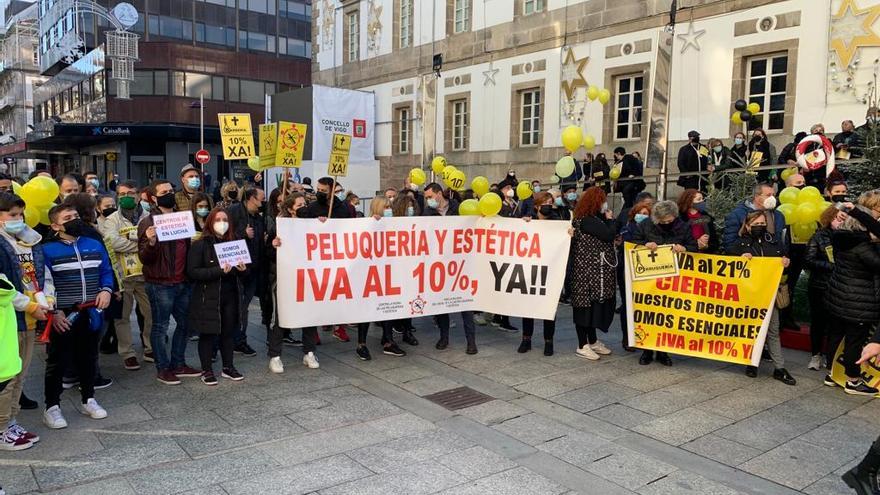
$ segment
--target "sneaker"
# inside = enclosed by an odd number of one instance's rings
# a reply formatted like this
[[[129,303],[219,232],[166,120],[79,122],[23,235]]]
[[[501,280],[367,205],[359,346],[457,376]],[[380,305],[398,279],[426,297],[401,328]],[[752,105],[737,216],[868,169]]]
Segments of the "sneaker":
[[[774,369],[773,378],[782,382],[788,385],[793,386],[797,383],[795,378],[784,368],[780,368],[775,370]],[[877,390],[873,389],[876,394]]]
[[[584,346],[576,350],[576,354],[580,357],[590,360],[594,361],[600,359],[600,356],[593,350],[589,344],[585,344]]]
[[[44,425],[51,429],[62,429],[67,427],[68,425],[63,415],[59,406],[55,405],[44,411],[43,416]]]
[[[250,357],[256,356],[258,353],[245,342],[241,342],[243,343],[237,344],[234,348],[234,352],[240,354]]]
[[[758,368],[754,366],[746,366],[745,375],[751,378],[757,378]]]
[[[826,374],[824,378],[823,382],[824,386],[835,387],[839,385],[835,382],[830,374]]]
[[[358,346],[356,350],[356,354],[358,358],[364,361],[368,361],[371,360],[371,355],[367,347],[365,345],[363,346]]]
[[[197,335],[192,335],[194,336],[190,336],[189,339],[190,342],[196,342],[199,340],[199,336]]]
[[[823,363],[823,359],[822,355],[818,354],[813,354],[808,365],[808,369],[817,370],[821,369]]]
[[[93,419],[103,419],[107,417],[107,412],[98,404],[94,398],[89,398],[86,403],[82,404],[81,412],[85,415],[89,416]]]
[[[36,434],[26,430],[14,420],[8,429],[18,436],[23,437],[27,440],[33,443],[36,443],[40,441],[40,437]]]
[[[309,352],[304,355],[303,360],[304,365],[311,369],[319,369],[319,363],[313,352]]]
[[[392,342],[383,347],[383,354],[398,357],[402,357],[406,355],[406,352],[399,348],[398,344]]]
[[[403,333],[401,340],[408,345],[413,346],[418,346],[419,342],[413,335],[411,331],[407,329]]]
[[[438,350],[443,350],[447,349],[449,343],[447,337],[441,337],[437,342],[434,347]]]
[[[279,356],[270,358],[268,366],[270,371],[273,373],[280,374],[284,372],[283,364]]]
[[[878,389],[869,386],[865,384],[863,380],[859,379],[856,383],[852,383],[851,381],[847,380],[844,388],[847,394],[856,395],[873,396],[878,393]]]
[[[19,405],[22,410],[33,410],[38,408],[38,403],[35,401],[27,397],[24,392],[22,392],[19,399]]]
[[[173,370],[174,375],[178,377],[198,377],[202,375],[202,371],[193,368],[185,364]]]
[[[532,347],[531,344],[531,340],[529,339],[523,339],[520,344],[517,350],[518,353],[525,353],[530,351]]]
[[[392,326],[392,330],[393,334],[400,335],[403,333],[403,329],[402,331],[398,326]],[[380,328],[381,328],[381,324],[377,323],[376,326]]]
[[[552,341],[545,341],[544,351],[543,352],[544,356],[552,356],[554,353],[554,345]]]
[[[590,348],[596,353],[600,355],[610,355],[612,352],[605,344],[597,340],[595,343],[590,345]]]
[[[22,436],[15,434],[10,427],[0,435],[0,450],[9,451],[18,451],[27,449],[32,447],[33,443]]]
[[[96,377],[94,380],[94,389],[99,390],[97,389],[102,389],[107,388],[113,384],[113,380],[109,378],[103,377]]]
[[[143,359],[145,362],[150,363],[154,363],[155,361],[154,353],[152,351],[148,352],[144,352]]]
[[[507,333],[515,333],[519,331],[517,328],[508,323],[507,324],[503,324],[499,325],[498,329]]]
[[[201,381],[205,384],[209,386],[213,386],[218,384],[218,380],[212,371],[204,371],[201,375]]]
[[[64,390],[68,390],[73,388],[79,385],[79,380],[77,379],[63,379],[62,382],[62,386]]]
[[[334,329],[331,335],[341,342],[350,342],[350,338],[347,333],[345,326],[341,325]]]
[[[286,336],[282,339],[284,344],[293,346],[300,347],[303,345],[301,340],[299,340],[295,339],[290,336]]]
[[[181,383],[178,377],[170,370],[160,370],[157,375],[157,380],[167,385],[177,385]]]
[[[244,379],[244,376],[233,367],[231,368],[223,368],[221,372],[221,377],[229,379],[233,381],[240,381]]]
[[[124,360],[124,368],[127,370],[137,370],[141,367],[136,357],[132,356]]]

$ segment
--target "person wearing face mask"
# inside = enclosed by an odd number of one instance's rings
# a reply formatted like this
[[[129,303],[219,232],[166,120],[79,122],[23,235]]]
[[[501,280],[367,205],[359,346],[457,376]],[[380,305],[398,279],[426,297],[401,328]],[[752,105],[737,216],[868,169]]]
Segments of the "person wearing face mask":
[[[235,352],[249,356],[254,356],[258,353],[247,344],[248,312],[249,305],[255,296],[262,297],[266,285],[267,275],[266,255],[268,244],[266,229],[266,223],[263,217],[266,196],[264,191],[257,187],[246,187],[242,193],[241,202],[226,209],[231,222],[236,228],[235,236],[246,241],[251,257],[251,263],[249,267],[249,276],[243,280],[240,329],[235,338]]]
[[[680,148],[677,159],[677,163],[680,174],[688,174],[679,176],[677,183],[680,187],[687,189],[696,189],[705,192],[708,186],[707,175],[709,164],[709,151],[705,146],[700,143],[700,135],[698,131],[693,130],[688,132],[688,143]]]
[[[99,194],[105,194],[101,187],[100,179],[96,172],[90,171],[84,174],[85,185],[93,187],[95,191]]]
[[[55,202],[59,204],[70,195],[76,194],[84,190],[85,186],[82,182],[83,180],[81,176],[74,174],[67,174],[56,180],[59,186],[59,198]]]
[[[642,163],[630,154],[627,154],[625,148],[621,147],[616,147],[613,152],[615,167],[620,166],[620,179],[626,179],[616,181],[615,186],[615,191],[621,193],[624,199],[623,209],[629,209],[634,205],[636,196],[645,189],[645,182],[641,178],[644,172]]]
[[[744,220],[739,232],[737,240],[731,247],[728,254],[735,256],[741,256],[747,259],[755,257],[779,257],[784,268],[788,268],[789,260],[786,256],[785,247],[783,243],[773,237],[768,231],[767,213],[760,211],[755,211],[748,214]],[[774,304],[771,314],[765,342],[774,366],[773,378],[791,386],[795,385],[796,381],[786,369],[779,334],[780,330],[778,310]],[[753,366],[746,366],[746,375],[753,378],[757,376],[757,368]],[[780,283],[776,281],[768,281],[768,283]]]
[[[11,193],[0,193],[0,273],[5,274],[14,293],[12,302],[15,312],[12,340],[17,342],[18,351],[15,355],[20,359],[21,369],[0,392],[0,450],[24,450],[39,441],[39,436],[28,431],[15,420],[21,409],[20,402],[23,386],[34,350],[36,320],[46,320],[54,300],[54,287],[51,276],[45,265],[41,236],[25,224],[24,217],[25,202],[19,197]]]
[[[62,377],[66,363],[72,363],[77,372],[81,397],[81,412],[95,419],[107,418],[107,413],[94,399],[94,387],[99,331],[103,322],[103,310],[109,306],[113,291],[114,275],[110,260],[102,242],[83,235],[86,230],[86,225],[72,206],[62,204],[51,208],[48,214],[51,223],[50,227],[57,233],[56,240],[45,243],[43,247],[45,264],[51,274],[56,290],[56,310],[53,316],[53,327],[50,332],[47,350],[44,393],[46,406],[43,418],[46,425],[53,429],[66,428],[67,424],[60,407],[60,397],[62,390]]]
[[[221,199],[216,206],[221,208],[226,209],[239,202],[240,194],[240,188],[234,180],[230,180],[223,185],[220,189],[220,193]]]
[[[307,205],[303,211],[297,212],[300,218],[321,218],[325,219],[330,217],[330,205],[332,201],[332,218],[351,218],[350,210],[344,205],[344,195],[342,199],[332,195],[331,190],[335,181],[330,177],[323,177],[318,180],[315,193],[316,199],[312,202],[307,201]]]
[[[783,165],[788,165],[792,167],[799,167],[796,158],[796,146],[807,136],[807,132],[798,132],[794,137],[792,142],[788,143],[779,154],[778,160],[778,164]]]
[[[638,228],[633,237],[633,242],[653,251],[662,245],[673,245],[673,251],[678,253],[685,252],[698,252],[698,246],[692,234],[689,225],[680,218],[678,206],[674,201],[658,201],[652,208],[651,218],[638,224]],[[654,351],[645,350],[639,360],[639,365],[648,365],[655,359]],[[666,366],[672,366],[672,361],[666,352],[656,352],[656,360]]]
[[[138,251],[153,318],[150,338],[157,371],[157,381],[167,385],[179,385],[181,377],[200,377],[202,372],[187,365],[185,361],[185,355],[189,329],[187,312],[191,294],[191,285],[187,279],[186,264],[190,243],[188,239],[159,242],[154,222],[156,216],[176,211],[175,195],[172,184],[165,179],[153,181],[149,188],[150,201],[155,206],[147,217],[143,218],[138,225]],[[169,356],[166,341],[170,319],[173,315],[176,325],[170,340],[171,347]]]
[[[218,342],[222,364],[221,377],[236,381],[243,380],[243,375],[234,367],[233,358],[234,339],[240,328],[240,315],[243,310],[243,281],[248,278],[249,268],[243,263],[233,266],[219,264],[216,254],[215,244],[237,240],[238,238],[226,212],[220,209],[214,209],[207,215],[202,237],[193,242],[187,256],[186,270],[189,279],[194,282],[188,311],[190,327],[200,329],[198,348],[202,370],[201,381],[208,386],[216,385],[218,381],[213,371],[212,361]]]
[[[627,211],[625,209],[626,218],[625,222],[620,228],[618,233],[617,254],[619,260],[623,260],[625,253],[625,243],[633,243],[640,224],[649,219],[654,202],[650,194],[644,193],[646,197],[637,202],[634,207]],[[622,332],[622,347],[627,352],[635,352],[635,348],[628,345],[628,331],[626,291],[625,268],[624,263],[618,263],[617,270],[617,280],[619,293],[621,300],[620,306],[618,311],[621,316],[619,320]]]
[[[848,188],[845,177],[843,175],[840,171],[836,169],[830,173],[826,181],[826,187],[824,194],[826,200],[835,204],[840,203],[848,202],[847,192],[848,194]]]
[[[102,225],[111,214],[116,212],[117,210],[115,201],[113,197],[108,195],[97,196],[96,201],[97,225],[100,232]]]
[[[767,230],[776,242],[782,243],[785,221],[783,214],[776,209],[777,202],[772,185],[760,183],[753,186],[752,197],[741,202],[725,217],[725,226],[721,241],[722,248],[726,253],[737,240],[743,222],[749,213],[755,211],[764,211],[767,216]]]
[[[748,164],[748,146],[745,134],[742,132],[737,132],[734,136],[734,141],[733,145],[730,149],[730,159],[734,168],[745,168]]]
[[[182,189],[175,194],[175,200],[178,211],[184,211],[191,210],[193,196],[202,190],[202,179],[200,170],[192,165],[188,163],[181,169],[180,178]]]
[[[195,193],[191,199],[191,206],[190,211],[192,212],[197,233],[192,240],[197,240],[200,236],[205,226],[207,217],[211,210],[210,201],[209,197],[203,193]]]
[[[708,212],[707,207],[703,193],[694,189],[687,189],[681,193],[677,201],[681,219],[688,224],[692,236],[697,244],[699,252],[711,254],[718,252],[719,241],[715,229],[715,225],[714,219]]]
[[[600,153],[590,162],[585,162],[584,166],[585,188],[595,186],[599,187],[604,190],[607,194],[611,192],[610,173],[610,167],[604,154]]]
[[[578,199],[578,195],[577,190],[575,185],[565,185],[560,198],[561,203],[560,207],[565,209],[569,211],[569,218],[571,211],[572,213],[576,205]]]
[[[720,139],[714,138],[709,140],[708,168],[707,166],[708,171],[715,174],[717,178],[714,183],[715,187],[721,189],[727,188],[730,182],[724,171],[734,167],[730,156],[731,152],[723,143]]]
[[[825,341],[831,327],[831,323],[825,301],[825,294],[828,289],[828,283],[834,268],[834,260],[832,242],[832,232],[840,227],[846,218],[845,214],[833,207],[829,207],[822,214],[819,220],[819,227],[808,243],[805,258],[805,268],[809,271],[808,286],[808,297],[810,313],[810,325],[811,359],[808,365],[808,369],[817,370],[830,367],[836,348],[829,347],[828,355],[824,357]]]
[[[363,217],[363,213],[356,208],[360,205],[360,200],[359,196],[352,191],[348,191],[345,196],[344,204],[348,207],[350,214],[351,218]]]
[[[130,317],[136,303],[143,320],[139,321],[143,345],[143,359],[147,362],[154,362],[150,335],[152,324],[152,314],[143,276],[143,267],[138,254],[137,224],[140,219],[137,207],[137,185],[132,181],[126,181],[116,187],[119,209],[107,216],[99,226],[99,230],[106,240],[109,249],[113,251],[118,264],[123,286],[121,306],[121,312],[114,321],[117,340],[117,352],[123,360],[124,368],[128,370],[140,370],[140,364],[133,349]]]
[[[759,183],[768,183],[770,180],[771,171],[765,168],[771,164],[771,151],[770,144],[766,137],[766,132],[760,128],[754,130],[748,145],[748,153],[749,151],[747,165],[760,168],[757,172],[757,179]]]

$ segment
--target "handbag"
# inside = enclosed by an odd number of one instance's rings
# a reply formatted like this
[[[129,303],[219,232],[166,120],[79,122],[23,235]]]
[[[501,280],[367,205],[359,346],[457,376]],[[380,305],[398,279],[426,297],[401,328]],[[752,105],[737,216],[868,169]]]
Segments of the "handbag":
[[[791,297],[788,285],[786,284],[781,284],[778,289],[776,296],[776,307],[779,309],[785,309],[789,307],[791,303]]]

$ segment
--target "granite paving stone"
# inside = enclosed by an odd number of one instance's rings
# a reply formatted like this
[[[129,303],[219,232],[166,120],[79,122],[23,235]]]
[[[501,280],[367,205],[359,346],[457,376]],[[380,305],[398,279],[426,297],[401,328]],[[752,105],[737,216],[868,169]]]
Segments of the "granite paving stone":
[[[730,466],[737,466],[761,454],[764,451],[712,434],[708,434],[683,445],[681,447],[687,450]]]
[[[520,467],[496,474],[440,492],[443,495],[558,495],[569,490],[540,475],[524,467]]]
[[[656,418],[654,415],[620,404],[608,404],[610,405],[591,411],[589,415],[608,422],[623,428],[631,429],[642,424],[647,423]]]
[[[491,426],[529,413],[528,410],[506,401],[498,400],[494,400],[456,411],[462,415],[468,417],[485,425]]]
[[[550,400],[564,406],[580,412],[586,413],[614,403],[620,403],[631,397],[638,396],[641,392],[635,389],[607,382],[602,382],[569,392],[564,393],[553,397]]]
[[[687,408],[642,424],[633,428],[634,431],[644,434],[673,445],[680,445],[730,424],[732,420],[706,412],[696,408]]]
[[[230,495],[249,495],[259,493],[270,493],[282,495],[307,493],[319,490],[352,480],[374,475],[371,471],[344,455],[334,456],[280,469],[273,470],[256,475],[246,474],[235,479],[222,483],[222,488]]]
[[[795,489],[800,490],[819,480],[840,467],[851,459],[843,458],[832,450],[824,448],[799,440],[791,440],[740,465],[742,470],[765,478]]]
[[[609,444],[600,447],[593,452],[594,460],[588,465],[584,466],[587,471],[630,490],[637,490],[649,483],[675,471],[675,467],[667,464],[658,459],[653,458],[615,444]]]
[[[406,464],[425,460],[472,447],[474,443],[460,436],[442,429],[438,429],[404,437],[383,443],[361,448],[347,453],[351,458],[377,473],[394,471],[397,467]]]
[[[637,492],[641,495],[665,495],[669,494],[682,495],[745,495],[745,493],[737,490],[732,489],[718,483],[695,474],[682,471],[675,471],[664,477],[650,483],[641,488]]]
[[[499,431],[519,440],[529,445],[535,446],[560,437],[574,433],[578,431],[570,427],[554,420],[538,414],[531,413],[508,420],[494,426],[495,430]]]
[[[488,450],[480,446],[476,446],[471,448],[458,451],[438,457],[436,461],[470,480],[474,480],[516,467],[516,463],[506,458]]]

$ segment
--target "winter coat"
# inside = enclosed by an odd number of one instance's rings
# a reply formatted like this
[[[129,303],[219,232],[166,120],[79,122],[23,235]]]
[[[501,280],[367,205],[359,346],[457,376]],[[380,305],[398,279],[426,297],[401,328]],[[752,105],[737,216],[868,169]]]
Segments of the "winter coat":
[[[832,230],[828,226],[817,230],[808,243],[805,258],[805,267],[810,272],[809,281],[809,287],[821,291],[826,291],[834,268],[832,241]]]
[[[692,220],[688,217],[687,213],[683,213],[680,217],[688,226],[689,231],[694,224],[700,224],[704,226],[705,233],[709,235],[709,243],[707,248],[698,251],[702,253],[717,253],[719,250],[719,240],[715,226],[715,219],[707,213],[700,214],[700,216]]]
[[[138,238],[136,226],[118,210],[99,223],[99,230],[109,247],[114,251],[118,266],[118,270],[124,279],[130,278],[135,281],[143,281],[143,268],[138,255]]]
[[[216,242],[213,237],[205,237],[193,243],[188,253],[187,260],[187,276],[192,282],[192,293],[189,304],[188,321],[192,328],[197,328],[202,333],[218,335],[221,328],[220,311],[221,305],[230,304],[236,304],[241,305],[242,284],[241,279],[247,276],[250,270],[240,271],[233,267],[226,275],[218,263],[214,246]],[[230,278],[236,283],[238,296],[232,301],[221,300],[221,285],[224,278],[228,282]]]
[[[18,243],[31,249],[35,275],[37,283],[49,300],[54,300],[54,287],[50,272],[46,269],[40,235],[30,227],[26,227],[16,238]],[[24,288],[22,281],[24,277],[18,255],[12,245],[6,239],[0,238],[0,274],[5,274],[16,291],[23,294]],[[26,331],[28,327],[28,322],[24,311],[19,309],[16,313],[18,331]]]
[[[748,147],[750,156],[756,152],[762,153],[761,159],[758,165],[762,168],[771,164],[771,156],[770,145],[766,137],[759,142],[753,138],[749,143]]]
[[[690,228],[687,223],[676,217],[673,223],[672,229],[666,230],[656,225],[652,219],[648,219],[638,224],[638,228],[633,237],[633,241],[638,244],[643,245],[653,242],[659,245],[664,245],[677,244],[685,247],[688,252],[698,252],[698,247],[696,242],[691,235]]]
[[[454,199],[448,199],[448,207],[445,216],[458,216],[460,203]],[[426,202],[426,206],[424,210],[422,210],[422,216],[442,216],[440,212],[436,209],[432,208],[428,208]]]
[[[744,254],[751,254],[755,257],[782,257],[786,255],[783,244],[768,234],[763,238],[757,239],[749,235],[744,236],[738,236],[737,240],[733,243],[727,253],[732,256],[741,256]]]
[[[114,282],[114,272],[107,252],[102,242],[85,236],[81,236],[72,241],[57,240],[44,244],[43,249],[45,265],[51,274],[55,289],[56,307],[63,310],[95,300],[100,292],[106,291],[112,294]]]
[[[19,337],[17,331],[16,312],[13,306],[13,299],[17,293],[13,284],[0,272],[0,383],[6,382],[20,373],[22,369],[22,362],[19,354],[18,341]]]
[[[833,316],[847,321],[876,324],[880,319],[880,268],[880,253],[867,232],[839,230],[832,233],[832,243],[834,266],[826,295],[826,306]]]
[[[677,164],[680,173],[696,173],[698,172],[707,173],[708,163],[708,150],[702,144],[693,145],[689,143],[681,147],[678,153]],[[681,187],[686,188],[699,189],[706,186],[706,175],[687,175],[678,177],[677,184]]]
[[[571,302],[573,307],[589,307],[595,302],[613,300],[617,289],[616,270],[618,261],[613,243],[615,235],[614,222],[597,216],[591,216],[572,220],[574,231],[574,242],[571,254],[572,267]]]
[[[146,230],[154,224],[154,214],[152,213],[140,221],[138,225],[138,256],[143,266],[142,271],[146,283],[163,284],[173,284],[174,280],[178,245],[184,243],[184,253],[190,248],[190,239],[161,242],[157,241],[154,245],[150,245],[146,235]],[[186,277],[184,272],[184,283]]]
[[[252,262],[251,267],[258,273],[265,258],[266,244],[266,226],[264,218],[259,213],[250,215],[244,203],[239,203],[228,208],[227,212],[230,222],[230,228],[235,228],[235,234],[238,239],[244,239],[248,247]],[[253,229],[254,235],[252,239],[247,236],[246,231],[249,226]]]
[[[725,224],[722,242],[722,247],[726,252],[736,241],[740,230],[748,214],[756,209],[751,201],[744,201],[739,204],[729,213],[725,219]],[[767,215],[768,230],[777,242],[782,242],[785,223],[785,218],[782,213],[774,209],[771,216]]]
[[[735,145],[731,148],[729,157],[733,168],[745,168],[748,164],[748,158],[749,150],[748,145],[744,144],[739,146]]]

